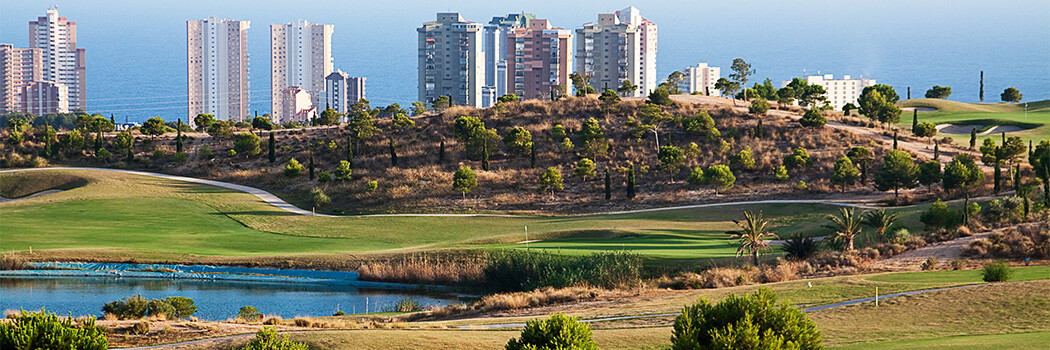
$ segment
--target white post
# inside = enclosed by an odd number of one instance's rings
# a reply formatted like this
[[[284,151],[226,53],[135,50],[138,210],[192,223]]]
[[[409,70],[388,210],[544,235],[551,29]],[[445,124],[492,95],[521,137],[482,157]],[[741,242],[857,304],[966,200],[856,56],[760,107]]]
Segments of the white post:
[[[365,314],[367,315],[369,312],[369,306],[368,297],[366,297],[366,310]]]
[[[527,225],[524,226],[525,239],[527,250],[529,250],[529,243],[528,234]]]
[[[875,290],[875,306],[878,307],[878,288],[876,285]]]

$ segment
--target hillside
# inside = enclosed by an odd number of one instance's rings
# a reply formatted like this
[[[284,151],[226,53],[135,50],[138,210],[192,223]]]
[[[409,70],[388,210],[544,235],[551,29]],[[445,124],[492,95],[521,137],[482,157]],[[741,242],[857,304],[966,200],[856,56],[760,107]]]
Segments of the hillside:
[[[332,199],[330,204],[316,208],[319,212],[342,213],[399,212],[492,212],[515,211],[549,213],[601,212],[637,208],[735,200],[801,198],[878,199],[884,194],[872,192],[870,185],[847,186],[843,194],[828,181],[833,162],[853,146],[868,146],[879,159],[889,146],[841,128],[802,128],[795,120],[797,111],[778,111],[766,116],[750,115],[723,103],[693,103],[680,101],[659,109],[658,117],[640,101],[625,101],[605,107],[595,96],[557,100],[507,103],[502,110],[455,107],[441,113],[414,117],[415,127],[393,131],[390,118],[379,119],[377,136],[361,144],[354,158],[353,180],[321,183],[306,176],[286,177],[283,173],[285,163],[293,157],[307,167],[312,152],[316,170],[332,172],[345,157],[349,133],[344,127],[324,127],[276,131],[277,161],[271,164],[266,158],[267,133],[262,133],[262,153],[255,156],[225,155],[233,146],[233,139],[215,138],[203,133],[189,133],[186,141],[187,161],[174,161],[174,134],[167,134],[153,140],[137,133],[135,161],[127,162],[116,156],[105,159],[93,157],[90,150],[62,155],[50,162],[56,165],[97,166],[136,169],[221,180],[263,188],[303,208],[313,207],[310,191],[318,187]],[[529,156],[512,156],[502,142],[493,142],[494,150],[490,155],[491,171],[483,171],[480,161],[468,159],[463,145],[454,138],[453,125],[457,116],[477,116],[501,138],[516,126],[529,131],[536,145],[537,167],[531,169]],[[691,168],[730,163],[730,157],[748,147],[753,151],[754,169],[734,168],[735,185],[727,190],[687,183]],[[597,176],[585,179],[572,176],[576,162],[583,157],[578,133],[588,117],[598,120],[610,145],[608,155],[596,157]],[[687,154],[683,167],[669,173],[661,169],[652,132],[638,130],[637,124],[656,124],[661,146],[672,145],[683,148],[694,142],[698,145],[696,154]],[[789,180],[777,180],[772,171],[798,146],[807,149],[812,159],[810,167],[790,171]],[[684,123],[706,110],[712,117],[722,137],[708,140],[685,130]],[[31,137],[19,146],[3,144],[4,161],[10,166],[32,154],[41,154],[43,143]],[[476,170],[479,186],[465,196],[452,189],[452,175],[463,164]],[[540,190],[539,175],[548,167],[560,167],[565,189],[552,195]],[[560,152],[558,141],[549,138],[554,125],[563,125],[575,147],[570,152]],[[637,196],[629,200],[625,192],[627,167],[633,164],[637,170]],[[612,182],[612,200],[605,201],[603,174],[608,169]],[[389,146],[393,139],[399,164],[392,167]],[[197,153],[205,144],[214,152],[214,160]],[[445,142],[445,162],[439,162],[440,143]],[[106,135],[105,148],[112,149],[113,133]],[[377,181],[377,190],[368,191],[368,181]],[[871,129],[874,134],[886,134],[887,130]],[[755,133],[761,119],[761,136]]]

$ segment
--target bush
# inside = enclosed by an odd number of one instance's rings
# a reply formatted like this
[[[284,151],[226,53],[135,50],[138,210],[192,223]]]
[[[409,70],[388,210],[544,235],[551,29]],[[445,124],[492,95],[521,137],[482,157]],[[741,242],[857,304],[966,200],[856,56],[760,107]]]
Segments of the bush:
[[[197,156],[203,158],[207,159],[211,159],[214,158],[214,153],[208,145],[202,145],[197,151]]]
[[[153,154],[153,158],[158,160],[163,158],[167,154],[162,150],[155,150]]]
[[[94,319],[89,318],[78,320],[75,325],[72,318],[61,318],[43,309],[40,313],[23,311],[9,321],[0,323],[0,349],[33,349],[56,350],[74,349],[87,350],[102,350],[110,348],[108,343],[104,329],[95,325]]]
[[[925,225],[927,229],[935,229],[942,228],[951,230],[964,224],[964,216],[961,211],[949,209],[945,203],[938,199],[931,207],[920,215],[920,221]]]
[[[259,154],[261,150],[260,145],[260,138],[254,133],[249,132],[247,133],[242,133],[237,135],[234,143],[234,149],[239,153],[251,156]]]
[[[151,317],[158,317],[166,319],[174,319],[176,315],[176,312],[174,307],[164,299],[151,299],[149,303],[149,310],[148,315]]]
[[[320,188],[313,188],[310,193],[311,193],[311,199],[316,207],[321,207],[331,203],[330,197]]]
[[[339,165],[335,171],[335,180],[350,180],[352,177],[352,170],[349,161],[342,160]]]
[[[163,315],[167,319],[174,319],[190,317],[196,312],[196,305],[192,299],[184,297],[170,297],[163,299],[146,299],[140,295],[136,295],[105,304],[102,309],[103,313],[111,314],[119,319],[140,319],[146,316],[159,316]]]
[[[1013,272],[1008,264],[1004,262],[997,262],[991,263],[985,265],[982,271],[982,277],[985,282],[1004,282],[1009,280],[1012,276]]]
[[[371,192],[375,192],[378,188],[378,181],[376,180],[371,180],[373,181],[369,181],[366,185],[366,191]]]
[[[112,153],[103,147],[102,149],[99,149],[96,153],[96,158],[100,159],[101,160],[107,161],[112,157]]]
[[[761,115],[765,115],[770,108],[768,101],[763,98],[759,97],[752,100],[751,104],[748,109],[749,113]]]
[[[637,255],[626,253],[598,253],[587,256],[567,256],[517,251],[502,251],[491,253],[483,270],[487,286],[497,291],[525,291],[543,287],[561,288],[584,283],[594,286],[606,288],[629,287],[637,284],[641,279],[641,259]]]
[[[963,253],[967,255],[982,257],[1013,258],[1019,259],[1026,258],[1043,259],[1050,258],[1050,223],[1042,222],[1021,225],[991,234],[988,238],[980,238],[971,242]]]
[[[419,303],[409,298],[404,298],[396,302],[394,306],[393,311],[398,312],[416,312],[422,309]]]
[[[304,166],[298,162],[294,157],[287,162],[285,167],[284,174],[289,177],[294,177],[299,175],[304,171]]]
[[[736,349],[740,348],[761,349],[821,349],[822,337],[814,322],[799,309],[786,304],[778,304],[774,293],[767,288],[760,288],[757,292],[743,296],[731,295],[714,306],[703,297],[697,304],[684,307],[682,314],[675,319],[671,340],[673,349]]]
[[[178,296],[166,298],[167,302],[174,308],[175,312],[175,318],[181,319],[190,317],[196,312],[197,308],[194,301],[191,298]]]
[[[786,239],[782,247],[787,254],[788,257],[794,258],[800,260],[805,260],[807,259],[817,252],[818,248],[817,242],[809,237],[804,237],[801,233],[797,233],[787,239]]]
[[[799,121],[802,126],[807,127],[813,127],[820,128],[824,126],[827,122],[826,118],[816,109],[809,109]]]
[[[150,325],[148,321],[142,321],[134,324],[130,329],[130,333],[140,335],[148,333],[150,330]]]
[[[237,155],[237,151],[233,149],[231,149],[226,152],[226,153],[228,157],[233,157]]]
[[[928,259],[921,264],[921,269],[925,271],[931,270],[935,269],[938,264],[939,264],[939,260],[933,257],[929,257]]]
[[[253,322],[259,320],[262,314],[259,314],[257,309],[252,306],[245,306],[239,309],[239,313],[237,317],[249,322]]]
[[[188,160],[188,154],[184,152],[177,152],[172,158],[174,162],[182,163]]]
[[[134,295],[136,296],[127,297],[120,300],[111,302],[106,304],[102,307],[102,311],[105,313],[111,314],[120,319],[139,319],[145,317],[149,310],[149,300],[139,295]]]
[[[327,171],[320,171],[318,174],[318,181],[323,183],[331,181],[332,178],[330,173]]]
[[[577,318],[557,313],[544,320],[530,320],[522,331],[519,339],[511,339],[506,346],[506,350],[543,349],[555,350],[553,349],[577,350],[598,349],[597,343],[593,341],[589,325],[579,322]]]
[[[279,336],[275,327],[264,327],[256,333],[256,337],[252,339],[249,343],[238,349],[243,350],[307,350],[310,348],[304,343],[290,341],[287,335]]]

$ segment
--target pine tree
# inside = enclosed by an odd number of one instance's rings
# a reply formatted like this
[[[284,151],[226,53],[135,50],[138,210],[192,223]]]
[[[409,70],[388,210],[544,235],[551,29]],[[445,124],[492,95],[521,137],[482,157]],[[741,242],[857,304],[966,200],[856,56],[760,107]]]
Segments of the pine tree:
[[[534,169],[535,168],[537,163],[536,158],[535,142],[532,142],[530,148],[530,168]]]
[[[490,171],[489,157],[489,153],[488,149],[487,144],[483,144],[482,146],[483,150],[482,159],[482,166],[483,170],[488,171]]]
[[[980,85],[979,96],[980,102],[982,102],[983,104],[984,94],[983,74],[983,71],[981,71],[980,74]]]
[[[395,147],[393,138],[389,138],[389,150],[391,158],[391,165],[396,167],[397,166],[398,158]]]
[[[313,180],[314,178],[315,169],[314,162],[314,157],[311,151],[309,161],[309,180]]]
[[[627,198],[632,199],[636,196],[635,183],[635,178],[634,165],[630,165],[627,177]]]
[[[895,131],[893,137],[893,148],[894,150],[898,149],[898,135],[897,131]]]
[[[268,148],[268,158],[270,163],[274,163],[276,161],[275,144],[275,135],[273,131],[271,131],[269,135]]]
[[[605,199],[607,200],[611,200],[612,193],[611,190],[611,178],[607,168],[605,171]]]
[[[177,127],[176,148],[177,153],[182,153],[183,151],[183,137],[181,134],[181,118],[178,119]]]
[[[445,144],[443,140],[441,140],[439,146],[439,151],[438,162],[440,163],[444,163],[445,161]]]
[[[935,143],[934,152],[934,160],[939,160],[939,143]]]
[[[972,151],[974,148],[975,150],[977,137],[976,136],[976,128],[972,128],[971,130],[970,137],[969,147]]]

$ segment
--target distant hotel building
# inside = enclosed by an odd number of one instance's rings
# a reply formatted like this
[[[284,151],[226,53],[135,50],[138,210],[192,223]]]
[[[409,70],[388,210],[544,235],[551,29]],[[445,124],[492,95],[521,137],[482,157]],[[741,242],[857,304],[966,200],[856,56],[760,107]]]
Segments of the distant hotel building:
[[[47,10],[45,17],[39,17],[37,21],[29,21],[30,43],[30,48],[41,49],[42,75],[41,80],[66,85],[68,92],[68,106],[73,108],[86,110],[86,61],[85,48],[77,48],[77,31],[76,22],[68,21],[67,17],[59,17],[57,8]]]
[[[284,93],[289,87],[298,86],[312,97],[307,100],[320,105],[325,87],[325,78],[334,70],[331,54],[331,40],[334,26],[312,23],[300,20],[292,23],[271,25],[271,98],[272,120],[278,122],[287,122],[295,118],[285,112],[298,105],[299,101],[286,99],[299,96]]]
[[[35,81],[23,86],[20,96],[21,104],[21,112],[26,113],[31,113],[35,115],[43,115],[53,113],[65,113],[69,111],[68,87],[64,84],[42,81]]]
[[[218,120],[246,121],[249,116],[249,58],[247,48],[247,32],[251,22],[210,17],[203,20],[187,20],[187,36],[188,120],[192,121],[195,116],[202,113],[211,114]]]
[[[325,106],[333,109],[341,114],[345,114],[349,110],[349,106],[365,98],[365,84],[366,78],[362,77],[351,77],[346,73],[337,70],[328,75],[325,79],[324,100]]]
[[[23,112],[22,94],[24,87],[35,81],[42,81],[43,74],[42,63],[42,50],[33,48],[15,48],[10,44],[0,44],[0,114],[16,112]]]
[[[824,75],[808,75],[804,77],[808,84],[813,85],[820,85],[825,89],[827,101],[834,109],[839,110],[847,103],[852,103],[856,105],[859,98],[864,88],[868,86],[872,86],[876,84],[875,79],[851,79],[851,76],[846,75],[841,79],[834,79],[832,74],[826,74]],[[787,86],[791,81],[783,82],[782,86]]]
[[[588,23],[576,30],[576,69],[578,73],[591,76],[590,85],[598,91],[602,91],[607,88],[616,90],[626,79],[639,88],[625,95],[630,96],[643,96],[656,87],[657,80],[656,73],[657,25],[641,17],[639,10],[632,6],[612,14],[599,14],[598,23]]]
[[[317,112],[316,108],[313,104],[312,98],[310,94],[298,86],[290,86],[283,89],[279,97],[284,102],[279,106],[283,109],[271,111],[275,114],[279,114],[282,116],[279,122],[284,123],[295,121],[301,124],[309,121],[316,116]]]
[[[482,42],[482,24],[466,21],[457,13],[438,13],[436,21],[428,22],[417,28],[418,38],[418,99],[428,104],[440,96],[450,95],[453,104],[480,107],[482,103],[482,89],[485,78],[485,69]]]
[[[700,63],[696,66],[685,67],[685,71],[686,79],[679,84],[679,89],[684,93],[689,94],[695,92],[705,95],[711,95],[711,93],[717,91],[714,86],[717,81],[720,77],[720,67],[709,67],[706,63]]]
[[[572,32],[561,28],[553,28],[546,19],[528,19],[528,26],[511,29],[507,32],[504,46],[506,47],[506,90],[523,99],[550,99],[552,90],[556,87],[561,87],[564,93],[569,93],[571,84],[569,75],[573,68],[572,61]]]
[[[523,14],[509,14],[504,17],[495,17],[484,27],[483,40],[483,50],[485,54],[485,81],[483,89],[483,99],[481,107],[490,107],[497,97],[507,94],[507,45],[505,39],[508,32],[516,28],[527,28],[531,19],[535,19],[535,15],[521,13]]]

